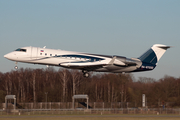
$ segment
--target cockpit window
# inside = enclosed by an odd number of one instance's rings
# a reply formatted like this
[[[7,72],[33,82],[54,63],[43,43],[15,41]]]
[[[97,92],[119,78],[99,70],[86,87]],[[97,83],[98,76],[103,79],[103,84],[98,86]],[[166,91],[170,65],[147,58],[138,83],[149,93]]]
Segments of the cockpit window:
[[[14,51],[19,51],[26,52],[26,49],[23,49],[19,48]]]

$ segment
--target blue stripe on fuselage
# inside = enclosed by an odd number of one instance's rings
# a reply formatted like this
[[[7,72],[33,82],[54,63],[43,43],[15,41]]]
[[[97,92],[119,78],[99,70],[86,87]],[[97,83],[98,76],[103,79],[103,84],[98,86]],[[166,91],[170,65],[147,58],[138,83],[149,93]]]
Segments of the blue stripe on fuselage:
[[[144,61],[141,66],[142,67],[140,67],[133,71],[133,72],[137,72],[148,71],[153,70],[156,66],[156,65],[148,63],[144,63]]]
[[[63,57],[68,58],[66,57],[75,58],[86,59],[88,59],[86,60],[91,62],[105,60],[102,58],[95,57],[83,55],[59,55],[57,56],[53,56],[56,57]]]

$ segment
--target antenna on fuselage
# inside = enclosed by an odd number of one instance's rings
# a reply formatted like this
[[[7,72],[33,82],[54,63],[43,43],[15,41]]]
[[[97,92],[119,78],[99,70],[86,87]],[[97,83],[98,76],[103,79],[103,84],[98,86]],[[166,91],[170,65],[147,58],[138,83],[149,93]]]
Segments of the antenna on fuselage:
[[[45,48],[46,48],[46,46],[42,47]]]

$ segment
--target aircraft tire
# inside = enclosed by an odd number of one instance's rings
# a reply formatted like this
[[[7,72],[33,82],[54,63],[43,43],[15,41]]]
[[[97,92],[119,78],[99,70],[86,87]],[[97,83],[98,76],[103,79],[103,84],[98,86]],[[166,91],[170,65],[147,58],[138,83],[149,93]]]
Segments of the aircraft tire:
[[[85,72],[87,73],[84,73],[84,77],[88,78],[89,77],[89,73]]]
[[[18,66],[13,67],[17,70],[18,68]]]

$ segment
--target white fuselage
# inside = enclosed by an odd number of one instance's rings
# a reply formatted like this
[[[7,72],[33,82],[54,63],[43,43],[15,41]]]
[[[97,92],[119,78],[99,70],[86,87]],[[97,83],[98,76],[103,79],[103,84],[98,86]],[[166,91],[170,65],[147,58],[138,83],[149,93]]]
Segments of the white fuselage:
[[[113,56],[108,56],[92,54],[85,53],[81,53],[69,51],[60,50],[50,49],[35,47],[23,47],[5,55],[3,56],[6,58],[13,61],[20,62],[30,63],[37,64],[42,64],[46,65],[59,66],[74,69],[86,70],[90,71],[109,72],[129,72],[134,70],[138,68],[136,67],[140,67],[141,63],[137,66],[132,66],[126,67],[126,65],[120,60],[114,59],[112,64],[111,62],[113,58]],[[114,65],[115,62],[118,66]],[[130,59],[128,60],[132,60],[132,61],[134,60]],[[124,59],[123,56],[122,59]]]

